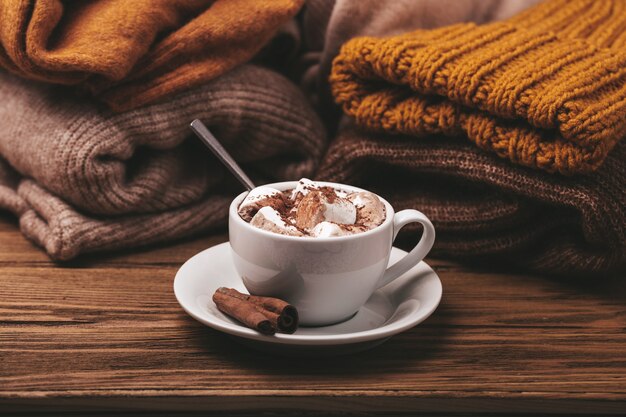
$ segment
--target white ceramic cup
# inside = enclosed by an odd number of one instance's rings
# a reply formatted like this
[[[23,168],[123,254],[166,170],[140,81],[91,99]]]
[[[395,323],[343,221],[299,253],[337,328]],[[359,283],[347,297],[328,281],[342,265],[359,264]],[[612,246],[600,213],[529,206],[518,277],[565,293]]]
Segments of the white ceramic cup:
[[[288,236],[266,231],[252,226],[238,215],[238,208],[248,192],[244,192],[234,199],[229,208],[229,237],[236,269],[241,276],[246,287],[251,294],[277,297],[286,300],[298,309],[301,324],[312,326],[327,325],[348,319],[365,303],[375,290],[389,283],[420,262],[431,249],[435,239],[435,230],[429,219],[420,211],[409,209],[396,213],[388,202],[381,198],[386,208],[386,219],[381,225],[368,231],[346,236],[323,238]],[[402,226],[414,222],[422,223],[424,231],[419,242],[402,260],[387,268],[393,242]],[[266,185],[282,191],[296,188],[297,180]],[[363,190],[354,186],[324,182],[318,183],[349,192]]]

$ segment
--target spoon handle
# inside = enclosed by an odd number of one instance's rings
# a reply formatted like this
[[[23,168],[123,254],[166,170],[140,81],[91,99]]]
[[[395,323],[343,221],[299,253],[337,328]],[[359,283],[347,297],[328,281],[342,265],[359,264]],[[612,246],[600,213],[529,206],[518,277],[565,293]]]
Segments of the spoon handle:
[[[249,191],[256,187],[254,184],[241,168],[208,129],[200,120],[196,119],[189,125],[194,132],[202,141],[220,160],[231,172],[245,187]]]

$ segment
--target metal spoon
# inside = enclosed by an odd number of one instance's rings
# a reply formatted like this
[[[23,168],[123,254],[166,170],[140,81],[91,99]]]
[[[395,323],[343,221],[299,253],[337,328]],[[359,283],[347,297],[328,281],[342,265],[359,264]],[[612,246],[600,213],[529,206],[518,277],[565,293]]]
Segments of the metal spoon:
[[[254,184],[241,168],[208,129],[200,120],[196,119],[189,125],[194,132],[201,140],[220,160],[243,185],[249,191],[255,188]]]

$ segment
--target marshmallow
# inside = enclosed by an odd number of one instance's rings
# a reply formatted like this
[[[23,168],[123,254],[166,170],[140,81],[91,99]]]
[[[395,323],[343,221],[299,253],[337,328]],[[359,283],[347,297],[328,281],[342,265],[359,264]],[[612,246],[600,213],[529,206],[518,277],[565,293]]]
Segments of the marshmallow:
[[[250,191],[238,208],[238,213],[244,220],[249,221],[251,220],[255,212],[261,208],[265,204],[263,204],[269,197],[281,195],[280,191],[271,187],[259,186]]]
[[[291,197],[292,200],[295,200],[299,193],[305,196],[313,189],[317,189],[320,187],[316,183],[306,178],[303,178],[299,180],[297,185],[292,192]]]
[[[348,200],[357,208],[361,224],[369,228],[375,227],[381,224],[384,220],[386,216],[385,207],[381,200],[374,193],[363,191],[365,192],[358,192],[352,193],[348,196]]]
[[[268,206],[265,206],[258,210],[250,222],[251,225],[261,229],[281,234],[299,236],[303,234],[293,226],[286,223],[281,217],[279,212],[273,208]]]
[[[354,224],[356,220],[356,207],[349,201],[340,197],[328,198],[323,190],[316,190],[309,193],[300,200],[295,216],[296,220],[296,224],[300,229],[311,230],[318,224],[325,221],[341,224]]]
[[[342,190],[340,190],[336,189],[335,192],[338,197],[343,198],[347,198],[348,194],[348,193]]]
[[[337,224],[325,221],[319,223],[311,230],[310,235],[316,237],[326,237],[343,236],[344,232]]]
[[[360,194],[362,193],[355,193],[349,197],[350,200],[357,208],[365,206],[366,203],[364,197]]]
[[[338,197],[332,203],[326,202],[323,203],[325,208],[324,215],[324,220],[328,222],[332,222],[340,224],[346,224],[350,225],[356,222],[357,211],[355,205],[348,200]]]

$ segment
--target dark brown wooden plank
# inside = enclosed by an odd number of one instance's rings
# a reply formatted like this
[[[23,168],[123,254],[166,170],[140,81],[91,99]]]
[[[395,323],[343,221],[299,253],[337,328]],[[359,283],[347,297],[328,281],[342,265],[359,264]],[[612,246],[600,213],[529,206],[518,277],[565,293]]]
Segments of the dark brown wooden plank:
[[[233,395],[229,393],[216,393],[211,396],[204,395],[144,397],[100,396],[88,398],[41,398],[35,403],[30,400],[17,399],[10,401],[0,400],[0,407],[6,406],[7,416],[15,412],[22,416],[29,411],[33,413],[27,415],[53,415],[66,416],[70,413],[84,415],[85,410],[96,410],[99,415],[131,416],[140,415],[158,416],[209,415],[245,416],[271,415],[310,416],[324,415],[333,416],[359,415],[392,417],[397,416],[414,416],[418,411],[420,417],[473,417],[487,415],[491,417],[530,416],[538,417],[559,415],[578,416],[623,415],[624,403],[586,400],[572,400],[566,403],[560,400],[515,400],[515,415],[510,412],[512,400],[508,399],[492,398],[433,398],[427,399],[415,397],[330,395],[302,396]]]
[[[172,246],[88,258],[60,269],[20,236],[14,224],[7,220],[0,222],[0,405],[22,410],[42,409],[82,411],[92,406],[105,410],[121,409],[250,411],[256,408],[287,411],[396,412],[493,412],[626,413],[626,294],[623,281],[599,281],[589,284],[553,280],[539,277],[490,272],[489,267],[467,268],[450,262],[433,260],[444,284],[444,298],[438,311],[426,322],[371,351],[339,358],[301,360],[280,358],[252,351],[187,317],[176,302],[172,289],[173,276],[181,262],[202,249],[225,239],[225,235],[195,238]]]

